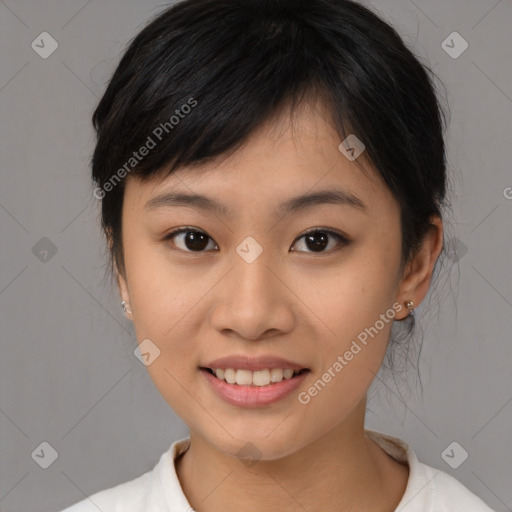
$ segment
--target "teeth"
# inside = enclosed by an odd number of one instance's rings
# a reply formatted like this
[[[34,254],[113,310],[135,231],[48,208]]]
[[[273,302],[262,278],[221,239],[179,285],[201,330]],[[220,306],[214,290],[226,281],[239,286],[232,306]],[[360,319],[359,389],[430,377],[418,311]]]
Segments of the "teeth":
[[[280,382],[284,379],[289,379],[293,377],[293,375],[299,373],[300,370],[273,368],[254,371],[243,369],[212,369],[213,373],[221,380],[225,380],[228,384],[263,386]]]
[[[224,380],[230,384],[235,384],[236,380],[236,371],[232,369],[226,369],[224,372]]]
[[[252,373],[252,381],[251,383],[257,386],[264,386],[270,384],[271,380],[270,372],[267,368],[263,370],[255,371],[249,373]]]
[[[252,383],[252,372],[248,370],[237,370],[236,373],[236,384],[241,385],[251,385]]]
[[[292,369],[285,369],[283,373],[285,379],[288,379],[292,377],[294,372]]]
[[[284,372],[282,369],[272,369],[270,372],[270,378],[271,382],[276,383],[274,382],[279,382],[283,380]]]

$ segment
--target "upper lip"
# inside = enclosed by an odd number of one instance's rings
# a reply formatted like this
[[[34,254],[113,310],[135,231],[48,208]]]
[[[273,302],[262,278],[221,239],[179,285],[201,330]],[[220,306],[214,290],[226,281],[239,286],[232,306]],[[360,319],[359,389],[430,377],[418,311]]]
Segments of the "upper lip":
[[[204,368],[217,369],[244,369],[253,371],[277,368],[298,370],[307,369],[305,366],[282,358],[269,355],[265,355],[256,357],[252,357],[241,355],[233,355],[213,360],[200,367]]]

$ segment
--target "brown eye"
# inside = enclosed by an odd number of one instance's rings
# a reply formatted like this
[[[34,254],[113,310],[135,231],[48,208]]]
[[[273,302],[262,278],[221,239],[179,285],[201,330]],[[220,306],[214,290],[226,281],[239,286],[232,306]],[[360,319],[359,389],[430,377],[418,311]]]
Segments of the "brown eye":
[[[306,252],[320,253],[327,252],[332,248],[332,244],[328,251],[324,250],[329,246],[329,239],[333,238],[339,241],[337,245],[346,246],[351,242],[347,238],[331,230],[316,228],[304,234],[296,240],[304,239],[304,244],[308,250]],[[297,251],[294,248],[293,251]]]
[[[203,252],[208,246],[208,242],[209,240],[213,241],[207,234],[196,229],[186,227],[188,228],[181,228],[172,232],[164,238],[167,240],[176,239],[178,243],[173,242],[173,245],[175,245],[180,249],[187,252]]]

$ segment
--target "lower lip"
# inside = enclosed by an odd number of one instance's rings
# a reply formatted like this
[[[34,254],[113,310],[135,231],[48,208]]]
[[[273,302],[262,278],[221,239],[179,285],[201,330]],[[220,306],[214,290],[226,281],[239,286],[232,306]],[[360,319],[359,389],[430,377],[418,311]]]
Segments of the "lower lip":
[[[277,402],[288,395],[301,384],[309,372],[307,371],[288,379],[284,379],[280,382],[270,384],[265,386],[243,385],[230,384],[216,377],[205,369],[200,369],[202,373],[217,395],[230,404],[241,407],[252,408],[264,406]]]

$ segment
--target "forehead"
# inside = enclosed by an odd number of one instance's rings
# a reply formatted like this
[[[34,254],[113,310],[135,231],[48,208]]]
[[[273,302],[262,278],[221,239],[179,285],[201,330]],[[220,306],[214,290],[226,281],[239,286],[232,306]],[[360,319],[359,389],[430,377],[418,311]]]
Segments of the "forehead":
[[[364,153],[354,161],[350,161],[339,148],[342,141],[333,126],[323,105],[316,103],[296,111],[292,117],[286,111],[258,127],[238,150],[231,153],[215,157],[205,163],[180,167],[167,176],[163,168],[159,175],[145,182],[131,176],[126,181],[125,200],[129,203],[136,203],[136,208],[148,212],[157,210],[158,203],[166,193],[175,193],[188,196],[197,195],[222,198],[225,207],[217,208],[219,214],[233,213],[256,204],[266,206],[280,204],[285,208],[293,205],[290,199],[327,190],[335,191],[333,202],[345,200],[346,205],[362,211],[361,205],[367,205],[369,209],[377,202],[386,203],[394,200],[381,178],[366,161]]]

